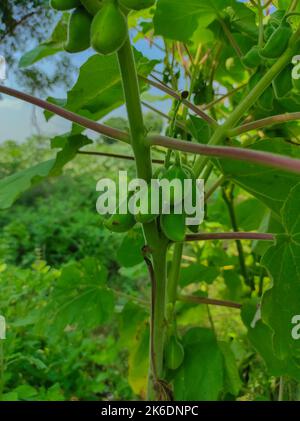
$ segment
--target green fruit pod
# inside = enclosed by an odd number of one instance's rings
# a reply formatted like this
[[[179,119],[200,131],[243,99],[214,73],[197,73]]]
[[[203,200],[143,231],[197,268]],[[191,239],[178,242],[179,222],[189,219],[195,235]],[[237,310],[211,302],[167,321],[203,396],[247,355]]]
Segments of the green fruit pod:
[[[60,11],[64,11],[73,9],[78,7],[81,5],[80,0],[50,0],[50,7],[56,10]]]
[[[260,55],[259,54],[259,47],[256,45],[255,45],[243,56],[241,60],[243,65],[247,68],[253,68],[258,67],[261,63],[262,59]]]
[[[77,53],[85,50],[90,47],[90,30],[91,26],[92,18],[86,10],[82,7],[75,9],[70,16],[68,27],[68,37],[67,42],[64,47],[65,50],[70,53]]]
[[[183,198],[184,186],[184,180],[188,178],[190,178],[189,177],[186,171],[179,165],[175,163],[175,164],[168,168],[164,176],[164,178],[170,182],[174,180],[178,180],[180,182],[181,188],[182,191],[177,191],[177,189],[171,189],[170,194],[170,202],[171,206],[173,206],[181,202],[182,202]]]
[[[165,349],[165,361],[167,368],[171,370],[174,370],[178,369],[181,365],[184,359],[184,349],[182,345],[174,335],[172,335],[167,342]]]
[[[291,36],[293,32],[292,29],[288,23],[284,22],[275,30],[269,38],[264,48],[260,49],[260,55],[264,58],[277,58],[281,56],[285,51],[288,45]]]
[[[131,10],[136,10],[136,11],[149,8],[155,5],[155,0],[119,0],[119,3],[124,7]]]
[[[278,76],[274,79],[272,83],[275,96],[278,99],[285,97],[289,96],[288,95],[291,91],[293,87],[292,78],[291,74],[292,70],[290,66],[287,66],[284,70],[280,72]]]
[[[185,219],[186,217],[184,213],[180,214],[171,213],[169,214],[162,214],[160,217],[160,225],[163,232],[166,237],[170,240],[174,242],[180,242],[184,241],[186,229],[185,224]]]
[[[80,1],[82,5],[86,10],[89,13],[93,16],[96,15],[103,5],[103,4],[102,0],[80,0]]]
[[[120,213],[119,211],[122,206],[125,202],[124,202],[120,205],[116,211],[116,212],[103,222],[104,226],[110,230],[110,231],[118,233],[123,233],[128,231],[133,228],[136,223],[135,219],[133,214],[129,212],[128,207],[128,200],[126,200],[127,212],[128,213]]]
[[[91,28],[91,45],[99,54],[106,55],[117,52],[123,45],[127,36],[127,23],[125,17],[118,7],[115,1],[111,1],[103,5],[103,6],[96,15],[93,20]]]

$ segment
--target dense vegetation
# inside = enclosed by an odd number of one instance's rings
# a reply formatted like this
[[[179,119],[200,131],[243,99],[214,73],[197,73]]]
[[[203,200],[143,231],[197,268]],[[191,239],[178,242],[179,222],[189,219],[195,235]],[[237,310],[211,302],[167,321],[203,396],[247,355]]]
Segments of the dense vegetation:
[[[300,188],[298,54],[300,49],[299,1],[235,0],[184,0],[51,0],[52,11],[45,2],[31,2],[29,9],[20,1],[14,6],[8,1],[1,6],[3,39],[14,37],[15,7],[41,21],[53,22],[54,32],[43,42],[35,31],[32,35],[40,44],[21,56],[19,66],[32,93],[45,94],[44,87],[66,82],[59,66],[65,66],[64,57],[86,51],[87,60],[78,70],[78,80],[71,89],[64,88],[64,98],[48,98],[47,102],[0,85],[0,91],[44,108],[47,121],[57,114],[73,122],[70,132],[58,135],[51,139],[36,136],[19,144],[9,140],[0,146],[0,286],[0,312],[7,319],[7,339],[0,341],[0,396],[2,400],[112,400],[116,399],[201,400],[298,400],[300,375],[299,342],[292,333],[299,310],[300,279],[299,218]],[[148,213],[143,220],[130,215],[125,222],[118,213],[109,218],[96,213],[96,182],[105,176],[118,181],[118,170],[127,170],[131,179],[137,175],[148,183],[157,174],[205,179],[205,221],[197,228],[185,225],[185,218],[173,219]],[[37,72],[44,72],[37,62],[63,56],[51,77],[35,87]],[[122,107],[118,117],[110,114],[124,105],[127,111],[126,119]],[[85,128],[98,133],[96,138]]]

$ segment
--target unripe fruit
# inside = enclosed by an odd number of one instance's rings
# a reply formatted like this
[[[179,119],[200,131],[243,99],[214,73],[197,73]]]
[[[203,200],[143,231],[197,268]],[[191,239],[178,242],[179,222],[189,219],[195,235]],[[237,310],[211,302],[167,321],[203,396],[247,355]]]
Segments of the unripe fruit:
[[[110,231],[118,233],[123,233],[129,231],[134,226],[136,222],[133,215],[130,213],[124,214],[120,214],[116,213],[113,215],[108,219],[103,222],[104,226],[110,230]]]
[[[79,6],[80,6],[80,0],[50,0],[50,7],[51,7],[56,10],[62,11],[69,10],[73,9]]]
[[[90,47],[90,30],[91,26],[92,18],[86,10],[82,6],[73,11],[70,17],[68,28],[68,39],[66,44],[64,48],[67,52],[71,53],[75,53],[83,51]]]
[[[169,168],[163,176],[163,178],[164,178],[171,182],[173,180],[177,180],[179,181],[182,188],[182,191],[180,191],[175,188],[175,189],[171,188],[170,195],[170,203],[172,206],[177,204],[183,201],[184,195],[183,197],[184,191],[184,180],[190,178],[188,173],[179,165],[178,164],[174,164]]]
[[[184,213],[180,214],[170,213],[172,214],[162,214],[160,218],[160,222],[161,228],[166,237],[170,240],[174,242],[179,242],[184,241],[185,237],[185,219],[186,217]]]
[[[91,30],[91,43],[93,48],[99,53],[105,55],[111,54],[118,51],[121,48],[125,41],[127,36],[127,23],[125,17],[118,7],[115,1],[110,1],[112,2],[105,3],[93,19]]]
[[[128,9],[135,10],[139,10],[146,9],[153,6],[155,4],[155,0],[119,0],[120,4]]]
[[[123,233],[129,231],[136,223],[135,219],[133,214],[129,212],[128,206],[128,202],[131,196],[119,205],[116,211],[116,212],[103,222],[104,226],[110,230],[110,231],[118,233]],[[120,213],[120,209],[126,207],[127,211],[127,213]]]
[[[89,13],[94,16],[95,15],[96,15],[103,5],[102,0],[80,0],[83,6],[87,11]]]
[[[165,352],[165,360],[167,368],[171,370],[175,370],[180,367],[183,361],[184,357],[184,349],[182,345],[174,335],[172,335],[169,339],[166,345]]]

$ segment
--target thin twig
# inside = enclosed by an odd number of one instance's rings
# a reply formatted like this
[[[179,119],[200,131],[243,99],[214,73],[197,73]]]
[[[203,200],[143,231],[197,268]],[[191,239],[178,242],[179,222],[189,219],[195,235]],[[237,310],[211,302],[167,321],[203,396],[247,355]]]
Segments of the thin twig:
[[[233,308],[240,309],[242,306],[242,304],[231,301],[220,300],[216,299],[212,299],[203,297],[199,297],[194,295],[179,295],[178,297],[179,301],[185,302],[188,303],[203,304],[219,306]]]
[[[214,126],[217,126],[217,122],[212,118],[205,113],[200,109],[189,101],[185,99],[182,100],[181,96],[181,95],[176,92],[172,89],[158,82],[156,82],[143,76],[139,75],[139,78],[145,82],[158,89],[166,93],[177,100],[181,100],[184,105],[196,114],[198,115],[210,124]]]
[[[110,153],[106,152],[86,151],[81,151],[81,150],[77,152],[77,154],[86,155],[96,156],[107,157],[134,161],[136,157],[132,156],[119,154]],[[158,164],[162,164],[165,162],[162,160],[156,159],[152,159],[152,163]]]
[[[149,109],[150,110],[156,113],[162,117],[168,120],[168,121],[172,121],[172,117],[166,114],[149,104],[144,101],[141,101],[142,105]],[[187,130],[186,125],[181,122],[177,120],[176,121],[176,126],[177,126],[186,131]]]

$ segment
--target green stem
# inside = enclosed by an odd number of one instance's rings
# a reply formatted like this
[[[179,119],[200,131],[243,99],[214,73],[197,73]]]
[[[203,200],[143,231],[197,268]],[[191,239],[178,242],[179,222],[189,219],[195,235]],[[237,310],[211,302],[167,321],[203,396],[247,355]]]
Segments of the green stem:
[[[258,10],[259,28],[259,35],[258,44],[260,48],[262,48],[264,43],[264,32],[263,17],[264,19],[263,10],[263,5],[261,4],[261,0],[258,0],[258,5],[257,3]]]
[[[209,142],[210,145],[215,145],[220,144],[223,142],[227,135],[228,130],[232,129],[239,121],[247,110],[251,107],[268,87],[274,79],[293,57],[296,46],[296,38],[299,34],[299,31],[297,31],[291,42],[289,47],[285,52],[267,72],[252,90],[235,109],[227,119],[224,124],[216,129]],[[202,172],[209,159],[206,157],[199,157],[196,161],[194,167],[194,172],[196,176]],[[293,47],[293,42],[295,39],[295,44]]]
[[[163,374],[163,353],[165,330],[166,272],[166,259],[167,243],[166,239],[160,236],[155,222],[143,225],[144,236],[152,258],[153,271],[152,282],[152,304],[150,342],[150,357],[151,361],[149,373],[149,399],[160,399],[157,389],[157,385]],[[145,132],[136,67],[130,40],[128,35],[127,40],[118,53],[118,57],[125,98],[130,129],[131,142],[136,162],[137,173],[138,177],[150,183],[152,175],[151,157],[150,146],[145,143]]]
[[[177,290],[180,273],[181,262],[183,249],[183,243],[177,243],[174,245],[173,258],[172,263],[168,279],[168,300],[171,304],[175,305],[177,297]]]

